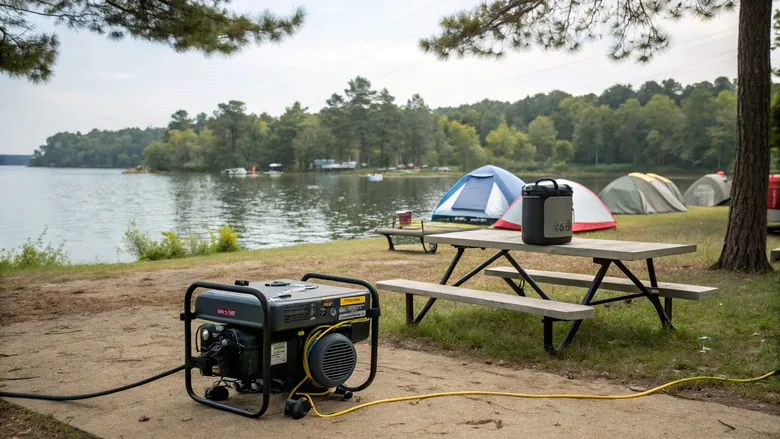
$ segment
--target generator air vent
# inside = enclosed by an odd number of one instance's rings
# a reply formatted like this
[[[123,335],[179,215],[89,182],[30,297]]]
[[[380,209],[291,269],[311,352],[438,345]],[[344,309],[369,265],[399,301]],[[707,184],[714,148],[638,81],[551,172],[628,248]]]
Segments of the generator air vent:
[[[325,336],[315,344],[309,356],[309,368],[313,377],[317,383],[327,387],[335,387],[342,384],[348,380],[354,371],[356,365],[357,359],[355,348],[351,340],[342,334],[334,333]]]

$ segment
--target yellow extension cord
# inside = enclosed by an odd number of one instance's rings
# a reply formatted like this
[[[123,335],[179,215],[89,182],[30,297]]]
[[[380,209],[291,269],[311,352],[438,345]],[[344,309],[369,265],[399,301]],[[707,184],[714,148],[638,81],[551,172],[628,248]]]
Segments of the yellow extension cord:
[[[534,394],[488,391],[458,391],[434,393],[385,399],[364,403],[336,412],[328,414],[321,413],[316,409],[312,396],[322,396],[330,393],[330,389],[320,393],[299,393],[307,398],[315,415],[322,418],[331,418],[341,416],[358,410],[377,405],[383,404],[451,396],[498,396],[522,398],[549,399],[586,399],[609,400],[620,400],[637,398],[647,396],[677,384],[696,381],[705,380],[740,383],[747,383],[760,381],[776,374],[780,375],[780,368],[757,377],[745,379],[741,379],[705,376],[684,378],[672,381],[642,392],[623,395],[561,394]],[[314,329],[308,338],[304,346],[304,368],[306,376],[290,393],[289,398],[295,395],[296,390],[308,380],[313,380],[308,365],[308,352],[310,345],[332,330],[344,324],[362,322],[369,320],[364,318],[344,321],[332,326],[321,326]]]

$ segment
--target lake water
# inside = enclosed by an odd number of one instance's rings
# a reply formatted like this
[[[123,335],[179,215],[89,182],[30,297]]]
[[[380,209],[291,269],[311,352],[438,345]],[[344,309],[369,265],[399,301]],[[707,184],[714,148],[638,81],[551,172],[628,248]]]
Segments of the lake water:
[[[314,174],[251,177],[239,178],[208,174],[186,175],[121,174],[121,170],[91,169],[54,169],[0,166],[0,249],[20,246],[29,238],[36,239],[45,230],[44,243],[62,244],[74,262],[117,262],[132,261],[133,257],[122,250],[122,238],[131,220],[157,239],[163,231],[204,233],[226,223],[235,227],[240,237],[240,243],[251,249],[372,236],[373,229],[390,224],[395,210],[414,209],[424,218],[429,218],[434,206],[459,177],[393,177],[380,182],[369,182],[362,177]],[[596,192],[615,177],[606,176],[602,178],[576,179]],[[674,179],[683,192],[691,181]]]

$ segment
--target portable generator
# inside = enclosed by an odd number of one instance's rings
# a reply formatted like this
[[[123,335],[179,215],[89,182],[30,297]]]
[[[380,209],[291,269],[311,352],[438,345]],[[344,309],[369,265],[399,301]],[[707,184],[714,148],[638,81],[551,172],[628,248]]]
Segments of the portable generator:
[[[366,281],[346,277],[308,272],[300,281],[281,279],[252,282],[238,279],[234,285],[200,282],[192,283],[186,292],[181,320],[185,322],[185,387],[191,398],[202,404],[250,417],[260,417],[267,410],[271,393],[290,392],[285,404],[285,415],[298,419],[306,415],[312,406],[306,395],[339,394],[344,399],[350,399],[353,392],[362,390],[370,385],[376,375],[378,342],[379,298],[376,289]],[[351,386],[344,384],[353,375],[357,362],[357,355],[354,344],[370,338],[370,373],[362,384]],[[257,410],[249,410],[221,402],[229,399],[231,390],[238,393],[262,393],[262,406]],[[192,369],[198,369],[202,376],[216,377],[215,384],[206,388],[203,396],[196,395],[192,385]],[[311,278],[356,286],[351,288],[306,282]],[[192,336],[192,324],[195,319],[204,321]],[[196,289],[208,289],[197,295],[193,311],[191,301]]]

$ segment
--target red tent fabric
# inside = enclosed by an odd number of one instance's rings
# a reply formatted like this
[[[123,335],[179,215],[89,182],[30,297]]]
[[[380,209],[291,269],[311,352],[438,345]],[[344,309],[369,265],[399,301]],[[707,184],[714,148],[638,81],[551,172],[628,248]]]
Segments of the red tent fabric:
[[[573,188],[573,232],[578,232],[616,227],[616,220],[610,211],[596,194],[582,184],[564,179],[555,179],[560,184],[567,184]],[[516,199],[496,222],[492,227],[497,228],[516,230],[522,230],[522,196]]]

